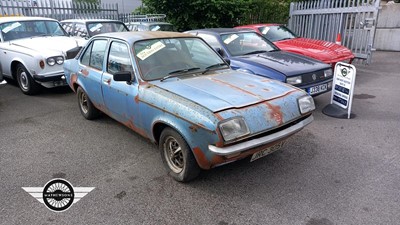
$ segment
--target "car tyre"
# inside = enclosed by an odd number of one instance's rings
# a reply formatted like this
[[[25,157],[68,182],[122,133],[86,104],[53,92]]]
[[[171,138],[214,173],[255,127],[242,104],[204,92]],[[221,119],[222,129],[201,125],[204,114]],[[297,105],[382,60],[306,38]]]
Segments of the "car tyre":
[[[162,132],[160,137],[159,146],[163,163],[167,170],[169,175],[179,182],[187,182],[197,177],[201,171],[193,154],[187,143],[184,139],[179,133],[174,130],[170,128],[165,128]]]
[[[16,69],[16,76],[18,84],[22,92],[27,95],[34,95],[38,93],[39,93],[41,86],[33,80],[32,76],[22,64],[19,64]]]
[[[80,87],[78,87],[77,91],[78,103],[81,114],[87,119],[90,120],[96,119],[100,114],[100,112],[93,104],[84,90]]]

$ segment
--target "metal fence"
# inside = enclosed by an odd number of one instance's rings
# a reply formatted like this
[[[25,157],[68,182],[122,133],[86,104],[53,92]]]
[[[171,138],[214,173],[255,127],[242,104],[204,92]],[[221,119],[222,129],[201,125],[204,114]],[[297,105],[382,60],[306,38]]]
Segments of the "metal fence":
[[[42,0],[23,1],[7,0],[0,0],[0,16],[36,16],[53,18],[59,20],[79,18],[85,19],[88,18],[92,18],[96,19],[100,18],[109,19],[119,19],[118,8],[118,4],[91,4],[80,2],[64,1]]]
[[[364,63],[369,64],[371,60],[377,18],[378,16],[380,0],[313,0],[315,1],[292,2],[290,8],[290,14],[289,27],[296,33],[301,36],[335,42],[339,33],[343,45],[352,50],[357,59]]]

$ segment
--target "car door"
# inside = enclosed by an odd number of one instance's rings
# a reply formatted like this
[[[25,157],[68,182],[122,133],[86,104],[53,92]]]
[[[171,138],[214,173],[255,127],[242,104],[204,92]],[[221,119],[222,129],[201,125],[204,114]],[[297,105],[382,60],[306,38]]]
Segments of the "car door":
[[[129,46],[124,42],[115,40],[110,42],[105,71],[102,78],[102,89],[105,105],[108,110],[113,116],[116,119],[124,123],[129,123],[129,125],[140,126],[139,121],[139,104],[135,100],[138,94],[138,84],[137,79],[134,79],[132,83],[128,83],[123,81],[114,81],[113,74],[120,72],[130,72],[134,78],[132,55]]]
[[[81,57],[79,65],[78,74],[79,83],[88,95],[90,100],[95,104],[97,108],[101,108],[104,104],[101,90],[102,78],[102,72],[105,55],[106,48],[108,41],[107,39],[93,39],[88,45]]]

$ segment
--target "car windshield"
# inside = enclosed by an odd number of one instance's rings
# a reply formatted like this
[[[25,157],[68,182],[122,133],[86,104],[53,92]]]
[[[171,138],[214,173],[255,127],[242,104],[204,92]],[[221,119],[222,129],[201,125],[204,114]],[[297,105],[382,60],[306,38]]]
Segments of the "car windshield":
[[[272,42],[289,39],[297,38],[297,35],[296,35],[286,27],[282,25],[278,26],[270,26],[262,27],[258,28],[265,38]]]
[[[118,32],[122,32],[129,31],[123,22],[93,22],[87,24],[87,28],[90,36],[92,36],[103,33]]]
[[[173,25],[169,24],[153,24],[155,25],[150,25],[149,28],[150,31],[174,31],[174,29]]]
[[[249,54],[267,52],[279,50],[276,46],[266,40],[260,35],[254,32],[240,32],[236,33],[222,34],[221,36],[223,43],[231,54],[233,56],[239,56]]]
[[[57,21],[50,21],[44,20],[42,21],[38,20],[33,21],[16,21],[0,24],[1,37],[2,36],[4,41],[10,41],[23,38],[27,38],[39,36],[68,36],[64,30],[61,26]]]
[[[197,74],[199,75],[207,71],[220,69],[229,67],[212,49],[199,38],[193,37],[188,38],[170,38],[139,41],[134,44],[135,57],[138,63],[142,78],[145,80],[163,80],[172,76],[180,76],[190,74]]]

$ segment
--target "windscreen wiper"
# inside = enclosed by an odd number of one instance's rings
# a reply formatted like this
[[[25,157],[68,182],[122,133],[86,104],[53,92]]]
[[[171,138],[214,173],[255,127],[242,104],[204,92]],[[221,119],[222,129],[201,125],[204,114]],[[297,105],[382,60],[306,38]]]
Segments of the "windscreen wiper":
[[[257,50],[255,51],[250,52],[243,54],[245,55],[258,54],[268,52],[264,50]]]
[[[169,78],[178,76],[180,74],[185,73],[191,71],[201,69],[198,67],[193,67],[191,68],[181,69],[170,72],[169,73],[168,75],[163,77],[163,78],[160,79],[161,82],[164,81],[164,80]]]
[[[226,63],[216,63],[218,64],[214,64],[205,68],[205,70],[201,73],[204,74],[211,70],[211,69],[218,68],[224,66],[226,66]]]

